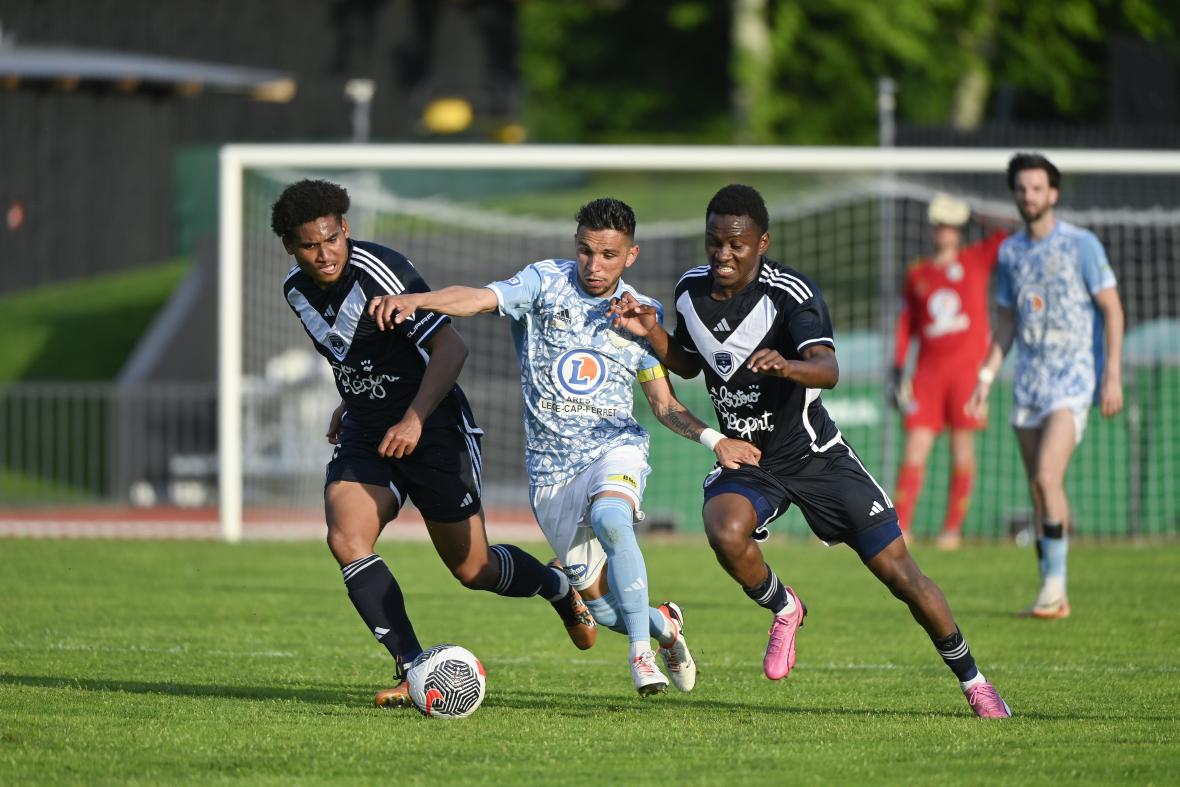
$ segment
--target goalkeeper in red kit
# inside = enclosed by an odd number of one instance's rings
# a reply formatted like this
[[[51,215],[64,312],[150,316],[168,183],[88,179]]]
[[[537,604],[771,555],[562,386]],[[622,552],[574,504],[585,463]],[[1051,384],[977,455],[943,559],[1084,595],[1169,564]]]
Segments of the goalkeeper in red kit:
[[[909,537],[912,514],[921,491],[927,461],[937,434],[949,426],[952,467],[950,489],[944,521],[936,544],[943,549],[957,549],[961,543],[961,528],[967,512],[975,473],[974,432],[986,425],[967,414],[966,407],[975,385],[977,370],[987,351],[989,339],[988,300],[989,277],[996,264],[998,248],[1006,233],[998,230],[981,242],[964,247],[962,229],[972,215],[967,203],[940,193],[931,202],[927,211],[935,245],[935,254],[914,264],[908,269],[904,289],[904,304],[896,326],[896,340],[890,399],[903,412],[906,439],[894,502],[903,534]],[[918,357],[912,378],[905,380],[905,369],[911,339],[918,340]]]

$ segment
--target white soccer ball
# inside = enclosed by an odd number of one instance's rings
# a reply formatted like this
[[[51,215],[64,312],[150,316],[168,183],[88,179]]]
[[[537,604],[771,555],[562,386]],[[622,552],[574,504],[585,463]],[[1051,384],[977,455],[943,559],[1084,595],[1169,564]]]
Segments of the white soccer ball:
[[[411,663],[406,674],[411,699],[416,708],[428,717],[451,719],[467,717],[479,707],[485,695],[486,678],[483,666],[471,652],[460,646],[452,644],[440,644],[426,650]]]

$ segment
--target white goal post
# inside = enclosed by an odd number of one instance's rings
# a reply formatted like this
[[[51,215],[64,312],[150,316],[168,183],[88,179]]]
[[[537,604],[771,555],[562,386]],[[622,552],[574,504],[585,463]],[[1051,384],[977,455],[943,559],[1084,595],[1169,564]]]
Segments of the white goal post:
[[[226,541],[239,541],[243,532],[243,377],[243,288],[246,173],[251,171],[364,170],[496,170],[681,171],[838,173],[903,176],[907,173],[1003,173],[1014,149],[821,147],[643,146],[428,144],[231,144],[221,148],[219,192],[219,326],[218,485],[221,531]],[[1180,175],[1180,151],[1093,150],[1041,149],[1065,174]]]

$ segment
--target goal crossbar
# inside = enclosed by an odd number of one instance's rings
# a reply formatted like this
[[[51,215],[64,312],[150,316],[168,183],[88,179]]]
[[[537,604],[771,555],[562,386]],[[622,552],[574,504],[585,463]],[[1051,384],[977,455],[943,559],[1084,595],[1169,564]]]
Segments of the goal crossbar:
[[[899,174],[911,172],[1003,173],[1014,150],[1007,148],[903,148],[784,146],[524,145],[458,144],[230,144],[220,150],[219,213],[219,403],[218,407],[219,499],[222,536],[231,543],[242,538],[243,471],[242,430],[242,303],[244,171],[294,167],[304,169],[572,170],[781,172]],[[1180,150],[1102,150],[1050,149],[1041,151],[1069,174],[1180,175]]]

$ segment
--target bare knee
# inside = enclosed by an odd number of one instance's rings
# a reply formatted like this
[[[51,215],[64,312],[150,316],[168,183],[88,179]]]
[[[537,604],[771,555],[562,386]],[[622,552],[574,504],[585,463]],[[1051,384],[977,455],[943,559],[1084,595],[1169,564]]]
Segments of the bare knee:
[[[1041,470],[1035,474],[1032,484],[1038,495],[1042,500],[1058,491],[1062,485],[1062,478],[1055,472]]]
[[[719,557],[739,554],[746,548],[750,535],[749,527],[747,523],[737,518],[725,517],[712,520],[706,523],[706,532],[710,546]]]
[[[346,529],[337,527],[329,527],[326,543],[333,556],[341,567],[374,553],[374,545],[368,538],[359,534],[350,532]]]
[[[876,567],[875,572],[880,579],[889,589],[894,596],[904,601],[911,601],[921,596],[926,591],[926,586],[930,581],[921,571],[911,558],[903,560],[894,560]]]

